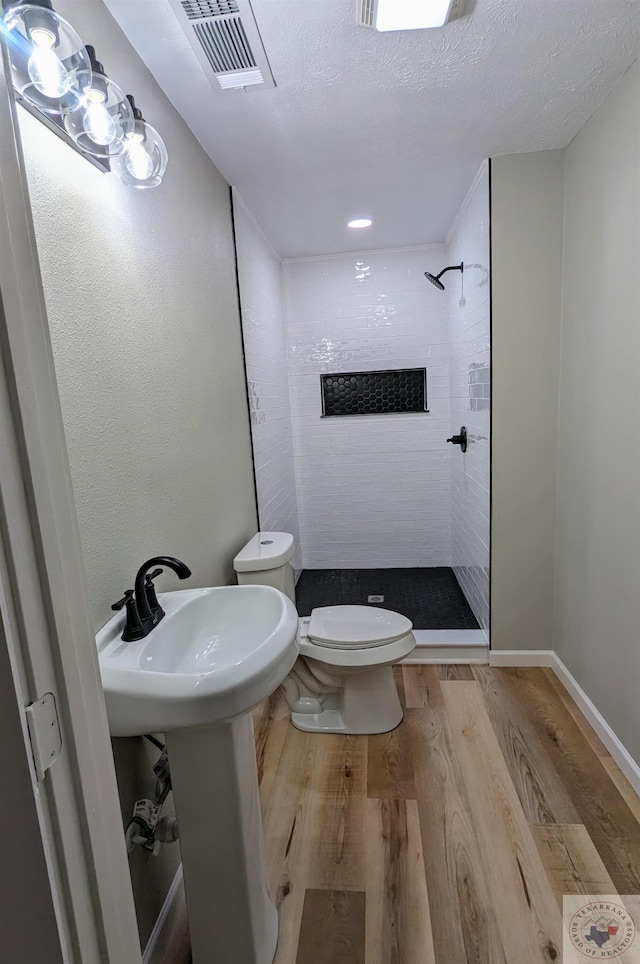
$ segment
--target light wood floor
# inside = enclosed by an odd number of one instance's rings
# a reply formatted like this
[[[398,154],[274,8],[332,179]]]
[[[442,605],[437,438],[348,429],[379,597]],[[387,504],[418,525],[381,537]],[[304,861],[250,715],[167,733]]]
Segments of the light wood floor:
[[[256,711],[255,725],[267,859],[280,916],[280,939],[275,964],[548,964],[562,958],[561,902],[563,894],[602,893],[640,894],[640,801],[608,753],[550,670],[416,666],[395,668],[406,713],[402,725],[391,733],[372,737],[304,734],[291,727],[281,694],[275,694]]]

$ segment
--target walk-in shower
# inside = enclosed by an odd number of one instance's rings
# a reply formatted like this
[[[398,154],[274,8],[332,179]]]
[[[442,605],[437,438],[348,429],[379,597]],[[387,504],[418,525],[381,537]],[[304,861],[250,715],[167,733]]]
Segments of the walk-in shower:
[[[372,606],[400,613],[412,620],[419,648],[450,658],[452,645],[464,656],[483,656],[489,624],[490,306],[489,267],[489,185],[486,169],[478,179],[446,243],[323,254],[280,262],[245,208],[235,204],[238,262],[260,524],[261,530],[292,533],[298,550],[296,600],[301,617],[330,606]],[[461,425],[467,430],[467,449],[457,441]],[[459,281],[445,277],[449,271],[459,273]]]

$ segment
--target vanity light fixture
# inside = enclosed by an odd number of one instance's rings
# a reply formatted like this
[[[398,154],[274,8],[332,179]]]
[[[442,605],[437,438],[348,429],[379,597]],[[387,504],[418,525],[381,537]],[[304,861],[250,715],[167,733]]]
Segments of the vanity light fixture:
[[[128,96],[135,120],[134,129],[128,136],[124,151],[112,159],[111,168],[124,184],[140,189],[158,186],[161,182],[167,167],[168,155],[164,142],[156,130],[145,121],[140,110],[136,107],[133,96]]]
[[[373,220],[368,218],[357,218],[351,220],[347,223],[347,227],[354,229],[361,229],[369,227],[373,225]]]
[[[85,45],[71,25],[54,12],[51,0],[32,0],[27,4],[6,0],[0,0],[0,38],[7,44],[16,99],[31,113],[103,172],[114,171],[123,183],[139,188],[150,188],[160,184],[167,167],[168,158],[165,144],[155,129],[145,122],[131,95],[125,95],[120,87],[108,77],[93,48]]]
[[[64,126],[67,132],[81,149],[96,157],[111,157],[122,153],[126,148],[129,136],[133,134],[135,126],[134,113],[130,102],[119,86],[107,76],[101,63],[97,61],[94,47],[88,45],[86,49],[90,58],[92,70],[92,78],[90,86],[85,87],[78,109],[64,116]]]

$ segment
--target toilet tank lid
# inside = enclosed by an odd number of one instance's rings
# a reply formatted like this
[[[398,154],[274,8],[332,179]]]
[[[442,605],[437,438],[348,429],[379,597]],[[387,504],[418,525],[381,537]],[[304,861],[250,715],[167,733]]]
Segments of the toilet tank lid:
[[[234,568],[236,572],[249,572],[269,570],[282,566],[291,560],[294,552],[294,536],[288,533],[263,531],[256,534],[234,558]]]

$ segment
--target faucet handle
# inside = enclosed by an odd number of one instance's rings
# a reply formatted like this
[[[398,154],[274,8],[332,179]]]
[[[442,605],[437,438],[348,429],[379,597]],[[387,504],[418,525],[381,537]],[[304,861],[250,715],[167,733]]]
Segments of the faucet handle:
[[[134,590],[127,590],[123,598],[111,605],[111,609],[114,611],[121,611],[134,596]]]
[[[157,568],[152,573],[148,573],[145,577],[145,591],[151,614],[160,618],[160,614],[165,615],[157,599],[153,580],[163,573],[163,569]]]
[[[144,627],[139,615],[138,609],[134,595],[134,590],[127,590],[123,598],[112,605],[111,609],[115,611],[119,611],[126,606],[126,623],[121,638],[125,642],[136,640],[144,637]]]

